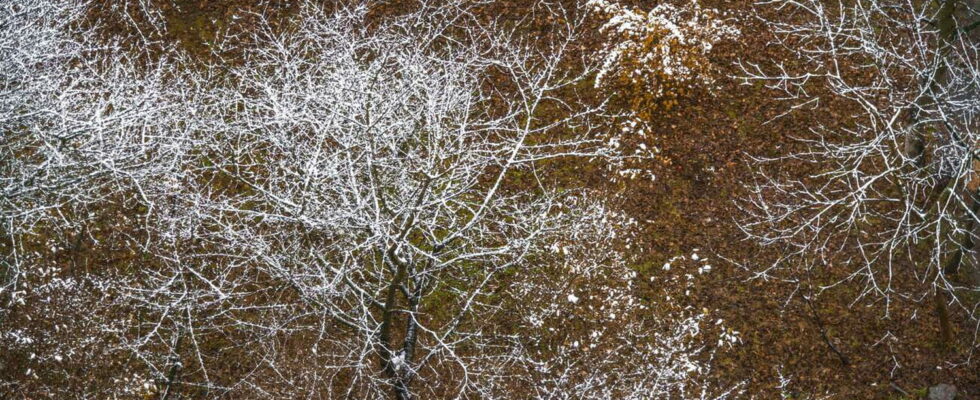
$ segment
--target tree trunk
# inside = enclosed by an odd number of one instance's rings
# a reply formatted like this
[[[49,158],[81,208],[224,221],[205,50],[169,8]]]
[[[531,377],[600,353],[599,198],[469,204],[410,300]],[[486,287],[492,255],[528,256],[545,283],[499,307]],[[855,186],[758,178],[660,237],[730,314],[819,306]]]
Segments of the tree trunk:
[[[940,4],[935,23],[939,30],[938,54],[940,58],[944,58],[948,52],[948,45],[954,40],[957,29],[954,15],[956,8],[956,3],[960,0],[937,0]],[[920,113],[928,108],[935,99],[934,95],[947,80],[948,70],[944,60],[940,60],[932,77],[926,82],[928,89],[924,96],[919,97],[916,109],[910,116],[913,125],[921,119]],[[920,128],[905,137],[904,150],[905,156],[914,161],[917,167],[924,167],[926,160],[924,156],[927,139],[927,133]],[[946,128],[938,123],[932,129],[942,130]]]

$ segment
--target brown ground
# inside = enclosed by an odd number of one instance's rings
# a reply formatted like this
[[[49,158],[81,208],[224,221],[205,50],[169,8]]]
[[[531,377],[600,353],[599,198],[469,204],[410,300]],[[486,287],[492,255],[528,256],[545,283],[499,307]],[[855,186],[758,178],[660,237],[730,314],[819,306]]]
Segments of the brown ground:
[[[817,118],[833,118],[835,109],[796,114],[768,124],[763,123],[786,109],[767,90],[723,77],[717,90],[686,95],[673,110],[656,113],[651,122],[657,135],[647,141],[661,149],[663,158],[646,166],[657,172],[655,182],[618,185],[615,195],[632,216],[642,222],[641,262],[636,265],[650,297],[662,296],[672,290],[650,282],[649,276],[667,274],[659,267],[671,257],[702,249],[700,254],[711,258],[714,271],[699,278],[700,285],[688,295],[673,293],[696,309],[707,308],[741,334],[742,345],[718,355],[715,372],[722,383],[746,382],[747,395],[757,398],[777,398],[778,373],[792,379],[790,390],[795,398],[808,399],[831,393],[836,398],[902,398],[892,384],[915,396],[931,385],[950,382],[966,392],[964,399],[980,398],[980,377],[975,363],[950,369],[947,363],[964,360],[964,346],[945,351],[937,348],[938,325],[929,305],[911,303],[899,304],[891,319],[884,320],[881,304],[868,301],[853,304],[856,288],[848,287],[821,295],[811,309],[794,290],[795,284],[750,280],[747,271],[720,257],[751,266],[762,265],[774,255],[747,243],[733,221],[740,217],[734,201],[753,180],[747,154],[775,154],[791,144],[787,138]],[[168,38],[199,54],[207,53],[207,44],[217,30],[233,26],[231,15],[244,15],[237,24],[249,24],[241,0],[173,0],[174,7],[164,8],[169,27]],[[741,15],[742,39],[717,47],[713,55],[721,76],[738,74],[737,59],[762,62],[782,57],[777,50],[767,46],[769,34],[752,19],[751,0],[703,0],[704,4]],[[521,1],[512,0],[487,12],[521,14]],[[289,13],[290,1],[267,1],[265,5],[251,8]],[[595,186],[608,187],[601,174],[594,174]],[[834,353],[821,334],[821,325],[828,341],[832,342],[843,355]],[[816,280],[829,280],[840,271],[828,271]],[[655,1],[634,2],[646,9]],[[962,331],[960,336],[969,340],[970,331]],[[889,331],[895,339],[881,340]],[[621,102],[629,93],[618,93]],[[669,273],[685,273],[683,267]]]

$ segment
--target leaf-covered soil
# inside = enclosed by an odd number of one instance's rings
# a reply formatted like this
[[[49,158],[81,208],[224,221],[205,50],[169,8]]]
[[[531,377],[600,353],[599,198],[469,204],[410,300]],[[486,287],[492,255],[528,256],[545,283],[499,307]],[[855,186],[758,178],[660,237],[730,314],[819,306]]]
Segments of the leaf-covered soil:
[[[706,309],[740,337],[742,344],[716,352],[714,375],[721,384],[744,383],[747,395],[756,398],[778,398],[781,393],[797,398],[900,398],[922,394],[926,387],[946,382],[959,386],[963,398],[980,398],[980,377],[976,361],[969,362],[969,346],[975,334],[965,321],[958,321],[960,343],[942,349],[937,342],[939,327],[930,299],[892,304],[886,319],[884,305],[872,298],[857,299],[862,288],[844,284],[821,294],[811,302],[803,300],[810,294],[793,282],[753,278],[753,272],[775,259],[775,249],[762,249],[747,241],[735,222],[741,217],[736,201],[753,181],[751,155],[775,155],[794,145],[791,138],[818,119],[829,124],[847,115],[848,110],[830,103],[817,110],[805,110],[777,119],[789,106],[773,98],[773,93],[757,85],[746,85],[738,79],[738,61],[767,63],[785,56],[780,49],[769,45],[770,35],[753,17],[758,11],[750,0],[703,0],[704,5],[728,12],[742,31],[740,39],[717,46],[711,55],[719,77],[715,88],[685,93],[674,107],[646,111],[652,135],[629,139],[623,146],[633,149],[641,143],[661,150],[657,158],[644,161],[643,168],[653,172],[655,178],[620,179],[612,183],[606,171],[585,168],[566,171],[572,179],[585,179],[590,186],[604,191],[639,222],[639,240],[630,250],[640,254],[636,263],[642,296],[662,304],[667,296],[681,308]],[[161,2],[168,31],[164,36],[203,58],[211,57],[208,43],[224,30],[247,29],[259,12],[272,18],[288,14],[295,4],[287,1],[174,0]],[[481,9],[487,18],[518,19],[530,16],[524,1],[502,0]],[[845,275],[848,266],[843,262],[812,277],[814,284],[830,284]],[[543,12],[524,26],[528,35],[541,34],[550,24]],[[665,284],[688,274],[697,274],[697,284],[692,287]],[[612,94],[615,103],[624,108],[631,96],[644,95],[623,90]],[[581,49],[586,54],[602,42],[597,31],[595,40]],[[395,1],[376,13],[397,12],[399,5]],[[705,257],[711,263],[711,272],[700,273],[696,270],[706,264]],[[640,8],[651,8],[656,1],[635,1]],[[780,376],[789,383],[781,391]],[[669,271],[662,266],[674,258]],[[702,260],[690,260],[695,251]],[[597,97],[609,94],[596,90]]]

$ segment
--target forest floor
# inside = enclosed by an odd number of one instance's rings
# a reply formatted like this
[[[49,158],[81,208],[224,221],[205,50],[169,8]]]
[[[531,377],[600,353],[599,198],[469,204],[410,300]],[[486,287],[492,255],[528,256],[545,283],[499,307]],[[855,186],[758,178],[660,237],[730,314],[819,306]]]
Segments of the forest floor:
[[[745,85],[739,78],[739,61],[764,63],[781,58],[780,50],[769,45],[772,36],[752,17],[756,11],[750,0],[703,0],[705,5],[729,12],[737,20],[742,33],[739,40],[716,47],[712,56],[720,75],[715,89],[689,93],[668,111],[654,112],[648,122],[655,134],[643,139],[660,150],[660,156],[644,167],[653,172],[656,179],[638,179],[609,189],[626,211],[640,223],[639,261],[636,266],[644,297],[670,296],[692,309],[706,309],[740,335],[741,344],[716,353],[714,374],[721,384],[744,383],[747,394],[755,398],[778,398],[780,393],[799,399],[834,398],[869,398],[894,399],[923,394],[926,388],[943,382],[957,385],[965,399],[980,398],[980,376],[977,361],[967,362],[973,333],[965,322],[960,325],[963,342],[943,349],[936,341],[940,327],[929,303],[906,302],[892,308],[891,318],[884,318],[883,304],[871,298],[856,301],[861,287],[843,286],[824,293],[809,302],[793,281],[753,279],[752,271],[774,259],[771,249],[762,249],[747,241],[736,223],[741,215],[736,201],[753,181],[751,155],[772,155],[791,145],[791,137],[816,121],[828,121],[846,111],[829,104],[819,110],[803,111],[773,120],[789,106],[774,99],[773,93],[757,85]],[[234,16],[248,15],[241,0],[204,1],[176,0],[167,15],[169,35],[190,49],[203,52],[216,29],[231,24]],[[657,284],[685,274],[706,263],[709,259],[713,270],[698,277],[698,286],[681,290]],[[512,0],[513,6],[487,10],[496,14],[521,14],[521,2]],[[826,271],[826,281],[846,271],[848,265],[840,265],[841,271]],[[272,9],[289,11],[288,2],[270,2]],[[656,1],[635,1],[639,7],[650,8]],[[662,266],[673,259],[675,267],[666,272]],[[595,187],[608,187],[608,181],[596,182]],[[617,93],[620,102],[630,93]],[[691,256],[697,252],[699,260],[694,264]]]

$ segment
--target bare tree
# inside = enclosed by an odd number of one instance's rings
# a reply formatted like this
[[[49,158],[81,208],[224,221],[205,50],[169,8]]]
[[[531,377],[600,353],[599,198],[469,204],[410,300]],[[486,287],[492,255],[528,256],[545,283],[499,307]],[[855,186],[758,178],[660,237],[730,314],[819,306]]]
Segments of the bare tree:
[[[116,240],[106,245],[116,251],[134,238],[125,236],[144,225],[160,197],[171,191],[172,182],[179,177],[194,126],[187,100],[191,89],[180,76],[176,62],[166,49],[151,57],[148,50],[136,52],[128,37],[108,37],[93,17],[91,2],[77,1],[16,0],[0,4],[0,222],[0,300],[0,336],[5,348],[3,384],[32,391],[22,378],[34,382],[37,393],[74,393],[66,381],[87,382],[95,376],[58,376],[71,365],[108,362],[104,357],[112,351],[110,333],[121,328],[126,312],[111,313],[119,274],[130,274],[129,269],[98,265],[79,259],[85,247],[109,238]],[[92,346],[99,337],[105,338],[104,346]]]
[[[941,322],[942,342],[952,341],[947,304],[954,304],[977,322],[977,293],[980,289],[980,264],[977,259],[978,207],[977,153],[980,69],[976,31],[977,10],[964,1],[909,1],[865,0],[835,3],[781,0],[760,2],[761,15],[780,15],[764,21],[776,36],[776,43],[793,57],[787,63],[771,65],[743,65],[746,80],[762,82],[792,104],[789,112],[835,104],[834,110],[848,110],[842,115],[823,115],[805,132],[797,132],[798,151],[772,158],[759,158],[759,181],[751,197],[744,203],[748,217],[742,225],[748,235],[766,245],[785,249],[784,258],[759,272],[759,276],[777,276],[805,284],[827,264],[852,265],[853,272],[838,282],[813,286],[814,294],[849,281],[863,285],[862,297],[884,298],[888,314],[895,300],[921,301],[933,296]]]
[[[214,149],[214,171],[247,189],[211,204],[215,224],[226,226],[264,276],[294,290],[301,311],[318,314],[314,350],[323,352],[325,379],[349,381],[348,393],[362,395],[392,390],[398,398],[412,398],[412,383],[448,393],[488,393],[497,370],[522,361],[521,338],[496,335],[477,321],[493,311],[494,288],[507,271],[532,267],[536,255],[579,218],[575,209],[536,172],[535,163],[562,157],[606,157],[589,119],[599,110],[561,93],[584,79],[584,74],[570,75],[562,69],[566,50],[579,32],[581,20],[569,20],[554,43],[523,44],[467,26],[458,39],[445,33],[471,22],[451,7],[425,8],[368,29],[362,6],[331,14],[312,7],[303,10],[294,27],[284,31],[258,30],[246,64],[233,70],[215,105],[231,113],[218,113]],[[557,107],[563,116],[554,120],[542,115],[544,107]]]
[[[507,21],[486,23],[473,16],[481,2],[422,2],[399,16],[370,16],[372,1],[326,9],[304,4],[290,21],[262,21],[255,29],[224,38],[223,45],[240,45],[241,58],[201,67],[166,48],[143,52],[106,33],[88,17],[88,4],[19,0],[5,7],[0,22],[2,137],[0,141],[0,217],[4,221],[5,321],[1,327],[3,391],[35,397],[111,397],[115,396],[293,398],[302,396],[423,398],[536,396],[540,398],[710,395],[699,325],[703,315],[668,322],[644,315],[623,250],[633,221],[611,210],[591,192],[549,175],[552,167],[570,161],[603,163],[621,158],[612,146],[604,100],[580,89],[595,76],[595,63],[579,50],[587,13],[540,1],[531,6],[559,21],[545,37],[529,40]]]

